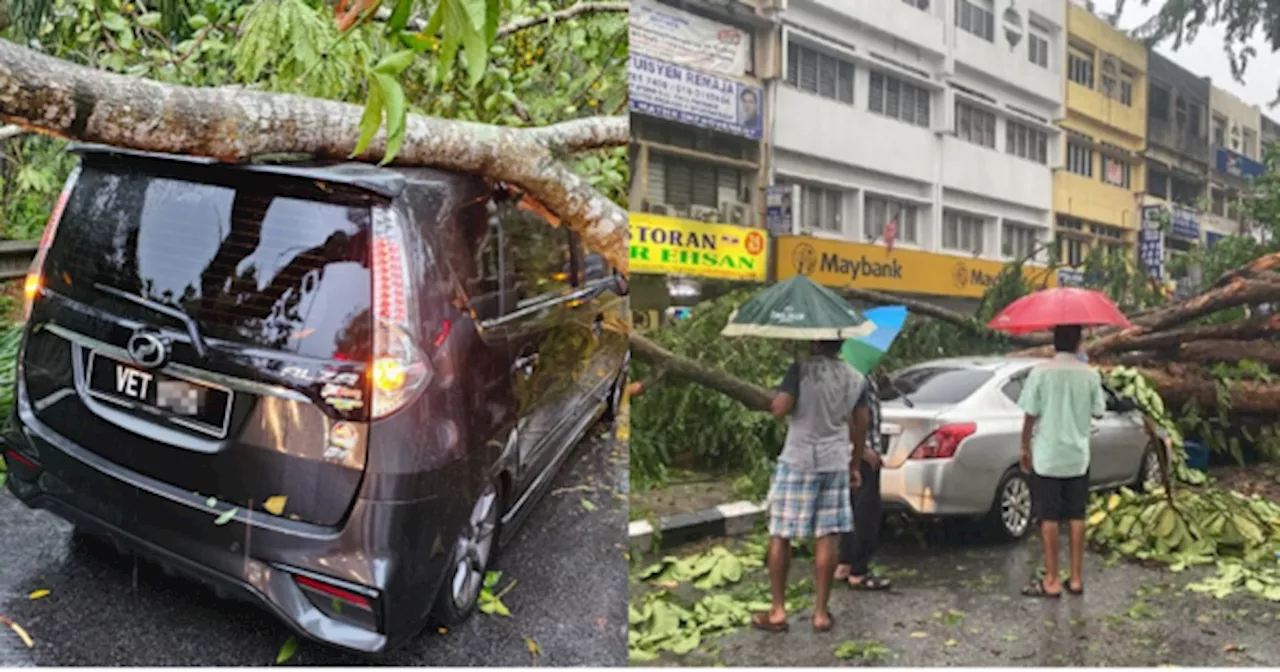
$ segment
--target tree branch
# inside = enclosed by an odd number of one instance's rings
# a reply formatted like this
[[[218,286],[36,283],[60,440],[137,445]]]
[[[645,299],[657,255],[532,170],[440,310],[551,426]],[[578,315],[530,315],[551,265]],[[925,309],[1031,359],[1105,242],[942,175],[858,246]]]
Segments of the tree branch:
[[[118,75],[72,64],[0,39],[0,120],[43,133],[85,141],[155,152],[206,156],[227,162],[243,162],[263,154],[308,154],[322,159],[345,160],[352,154],[358,138],[362,107],[341,102],[239,89],[185,87]],[[522,187],[583,237],[584,243],[624,274],[628,274],[628,213],[561,162],[552,148],[575,150],[626,144],[629,130],[626,117],[586,119],[537,129],[519,129],[463,121],[411,115],[407,119],[404,146],[393,162],[477,174]],[[385,134],[382,130],[358,160],[374,162],[385,156]]]
[[[977,334],[988,334],[994,332],[973,317],[949,310],[925,301],[896,295],[892,295],[870,290],[850,287],[839,287],[836,291],[848,296],[879,305],[901,305],[907,307],[911,313],[941,320],[960,327]],[[1037,338],[1033,335],[1012,335],[1004,334],[1011,342],[1021,345],[1039,345],[1046,341],[1042,338]]]
[[[629,12],[629,2],[582,2],[567,8],[553,12],[547,15],[517,20],[499,28],[495,37],[503,37],[528,28],[548,22],[553,19],[557,22],[570,19],[585,13]],[[408,21],[407,28],[417,32],[425,31],[428,21],[420,17],[413,17]],[[385,22],[390,18],[392,12],[390,8],[383,7],[378,10],[374,16],[374,21]]]
[[[630,336],[631,352],[637,357],[653,364],[668,377],[680,378],[720,392],[754,410],[767,411],[771,407],[772,395],[762,388],[732,375],[671,352],[655,342],[633,331]]]

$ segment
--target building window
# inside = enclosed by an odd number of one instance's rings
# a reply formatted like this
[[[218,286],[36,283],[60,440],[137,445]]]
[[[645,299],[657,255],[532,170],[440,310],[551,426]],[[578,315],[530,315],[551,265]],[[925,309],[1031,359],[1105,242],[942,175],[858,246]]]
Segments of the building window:
[[[804,91],[849,104],[854,102],[853,93],[854,67],[852,63],[792,42],[788,46],[787,84]]]
[[[1033,63],[1047,69],[1049,66],[1049,40],[1046,33],[1033,24],[1028,34],[1028,60]]]
[[[962,29],[990,42],[994,42],[994,5],[993,0],[956,0],[956,25]]]
[[[876,113],[927,128],[929,124],[930,110],[930,91],[913,85],[889,75],[878,72],[872,72],[870,78],[869,109]]]
[[[1048,139],[1048,133],[1010,120],[1006,120],[1006,152],[1015,156],[1047,165],[1048,161],[1047,153]]]
[[[652,204],[661,204],[673,209],[672,216],[693,217],[693,207],[717,209],[723,204],[743,202],[743,196],[753,174],[739,169],[653,151],[650,156],[648,175],[648,201]],[[721,213],[720,220],[728,216]]]
[[[1104,183],[1119,187],[1128,188],[1131,186],[1131,165],[1126,162],[1107,156],[1102,156],[1102,173],[1101,178]]]
[[[1246,128],[1242,130],[1242,153],[1247,157],[1254,159],[1258,158],[1257,151],[1257,132],[1252,129]]]
[[[868,195],[865,200],[864,233],[868,241],[882,239],[889,221],[897,221],[895,240],[913,243],[918,243],[918,231],[917,227],[918,209],[916,205],[883,197]]]
[[[1068,75],[1070,80],[1082,86],[1092,89],[1094,85],[1094,69],[1092,55],[1074,46],[1069,47],[1068,62]]]
[[[1007,258],[1016,259],[1031,259],[1036,252],[1039,241],[1039,228],[1031,226],[1006,221],[1003,225],[1002,246],[1002,255]]]
[[[1133,98],[1134,76],[1127,71],[1121,74],[1118,96],[1119,101],[1126,106],[1133,106]]]
[[[1161,199],[1168,199],[1169,195],[1168,174],[1163,167],[1159,167],[1155,164],[1148,164],[1146,185],[1148,194]]]
[[[801,188],[801,227],[807,231],[822,231],[839,233],[843,232],[842,205],[844,192],[840,190],[804,184]]]
[[[1211,209],[1214,214],[1220,216],[1226,216],[1227,212],[1227,200],[1225,191],[1213,190],[1211,197]]]
[[[929,7],[929,0],[903,0],[904,3],[923,11],[928,11]]]
[[[1226,127],[1227,121],[1225,117],[1215,114],[1212,119],[1213,126],[1212,133],[1213,143],[1218,147],[1226,147]]]
[[[1068,171],[1082,176],[1093,177],[1093,149],[1086,144],[1089,140],[1082,138],[1069,138],[1067,142],[1067,157],[1066,166]]]
[[[951,211],[946,211],[944,215],[942,235],[942,248],[976,254],[981,254],[984,249],[984,237],[985,221],[979,217]]]
[[[995,149],[995,137],[996,118],[994,114],[970,104],[957,100],[955,108],[956,114],[956,122],[955,135],[963,140],[989,148]]]
[[[1161,83],[1151,82],[1149,89],[1149,97],[1148,104],[1150,117],[1156,119],[1164,121],[1169,121],[1170,103],[1172,97],[1170,89]],[[1185,101],[1180,98],[1178,100],[1179,110],[1185,109]]]

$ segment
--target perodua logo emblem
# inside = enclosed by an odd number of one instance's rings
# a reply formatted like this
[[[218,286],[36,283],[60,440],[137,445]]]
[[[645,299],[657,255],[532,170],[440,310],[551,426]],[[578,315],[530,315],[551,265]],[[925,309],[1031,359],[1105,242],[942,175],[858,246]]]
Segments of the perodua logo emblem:
[[[127,351],[130,357],[138,364],[144,367],[153,369],[163,366],[169,358],[169,346],[166,340],[159,334],[147,331],[138,331],[132,335],[127,345]]]

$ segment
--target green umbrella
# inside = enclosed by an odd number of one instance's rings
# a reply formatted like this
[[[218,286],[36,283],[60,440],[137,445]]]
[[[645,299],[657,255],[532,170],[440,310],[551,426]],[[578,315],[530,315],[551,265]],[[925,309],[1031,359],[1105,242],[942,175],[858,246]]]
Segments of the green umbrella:
[[[836,293],[813,282],[803,275],[797,275],[790,279],[772,286],[750,299],[731,315],[728,324],[720,333],[725,336],[755,336],[769,338],[797,340],[841,340],[869,335],[876,329],[876,325],[865,318]]]

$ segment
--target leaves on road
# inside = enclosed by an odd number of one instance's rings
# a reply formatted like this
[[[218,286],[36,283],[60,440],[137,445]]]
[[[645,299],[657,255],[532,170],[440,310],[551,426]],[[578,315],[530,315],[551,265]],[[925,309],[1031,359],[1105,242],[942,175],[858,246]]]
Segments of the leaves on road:
[[[287,496],[279,495],[268,497],[263,506],[264,510],[274,515],[282,515],[287,501]]]
[[[660,562],[642,569],[636,576],[640,580],[667,586],[691,581],[696,589],[709,590],[740,581],[745,572],[751,568],[762,567],[764,563],[759,554],[736,555],[722,546],[716,546],[708,551],[683,558],[675,556],[667,556]]]
[[[542,649],[538,643],[529,636],[525,635],[524,639],[527,650],[530,652],[533,664],[536,665],[539,657],[543,655]]]
[[[589,512],[597,510],[598,506],[588,499],[584,497],[580,499],[581,507],[585,510]]]
[[[34,648],[34,642],[28,633],[18,624],[12,620],[4,616],[0,616],[0,623],[5,625],[15,633],[27,648]]]
[[[298,643],[295,636],[290,636],[281,647],[276,658],[275,664],[279,665],[291,659],[296,653],[298,647]]]
[[[486,573],[483,586],[479,596],[477,606],[482,613],[509,617],[511,613],[508,607],[503,603],[501,598],[507,594],[515,585],[517,581],[513,579],[505,588],[496,594],[493,591],[501,579],[503,573],[499,571],[491,571]]]
[[[51,594],[51,591],[47,589],[38,589],[29,594],[29,600],[37,600],[47,596]]]
[[[869,662],[878,662],[888,657],[893,652],[876,640],[867,640],[863,641],[846,641],[834,647],[833,652],[834,657],[840,660],[863,660]]]
[[[928,637],[928,633],[923,631],[914,631],[909,634],[909,638],[916,639],[922,639]]]

